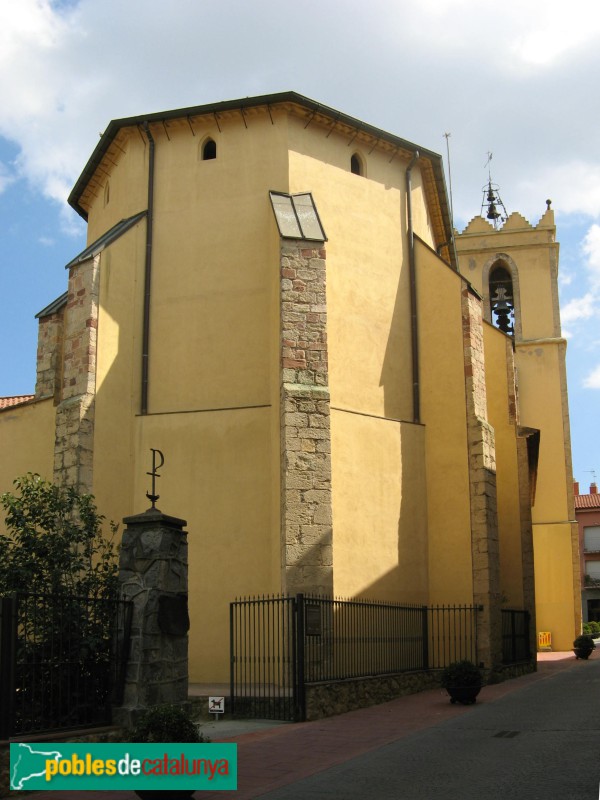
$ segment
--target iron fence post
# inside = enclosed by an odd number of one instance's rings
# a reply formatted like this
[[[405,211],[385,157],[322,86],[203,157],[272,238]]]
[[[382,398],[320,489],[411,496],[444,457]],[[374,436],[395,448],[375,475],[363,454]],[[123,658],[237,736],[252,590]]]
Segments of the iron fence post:
[[[511,638],[512,644],[511,653],[513,662],[517,662],[517,656],[516,623],[516,616],[515,612],[511,612],[510,618],[511,620]]]
[[[305,663],[305,636],[304,603],[304,594],[301,593],[296,595],[296,624],[295,683],[296,705],[295,713],[296,721],[305,721],[306,717]]]
[[[423,670],[429,670],[429,643],[428,620],[428,607],[424,605],[422,608],[422,646]]]
[[[479,628],[479,618],[478,614],[484,611],[484,607],[482,603],[474,607],[475,625],[475,643],[474,641],[475,649],[475,655],[474,662],[479,663],[479,634],[478,636]]]
[[[133,601],[120,600],[116,607],[115,614],[116,618],[114,640],[115,638],[115,684],[113,690],[113,706],[119,706],[123,704],[127,670],[131,647],[131,634],[133,610]]]
[[[16,597],[11,597],[0,598],[0,739],[7,739],[13,732],[14,693],[16,646]]]
[[[234,603],[230,603],[229,612],[230,626],[230,698],[231,716],[235,716],[235,680],[234,675],[235,665],[234,626]]]

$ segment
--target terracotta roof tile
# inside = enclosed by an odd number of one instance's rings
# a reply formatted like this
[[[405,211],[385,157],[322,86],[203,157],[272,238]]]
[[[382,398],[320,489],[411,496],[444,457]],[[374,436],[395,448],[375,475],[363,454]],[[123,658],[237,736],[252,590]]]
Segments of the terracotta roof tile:
[[[3,409],[11,407],[20,405],[33,399],[34,399],[35,395],[21,395],[17,396],[5,397],[0,397],[0,409]]]
[[[600,494],[596,493],[594,494],[576,495],[574,496],[575,506],[576,509],[600,509]]]

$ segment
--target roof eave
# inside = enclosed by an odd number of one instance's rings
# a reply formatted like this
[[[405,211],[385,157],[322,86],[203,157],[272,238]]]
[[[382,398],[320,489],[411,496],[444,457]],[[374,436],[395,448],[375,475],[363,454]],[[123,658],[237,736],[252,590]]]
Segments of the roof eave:
[[[112,120],[108,125],[72,190],[67,201],[87,222],[87,213],[80,203],[81,196],[119,130],[148,123],[165,121],[260,106],[270,106],[283,103],[293,103],[316,113],[320,113],[374,137],[388,142],[397,148],[412,152],[418,151],[421,157],[429,160],[432,165],[447,242],[452,238],[452,229],[441,155],[368,124],[297,93],[292,91],[277,93],[220,102],[134,116]],[[454,262],[453,248],[449,248],[451,261]]]

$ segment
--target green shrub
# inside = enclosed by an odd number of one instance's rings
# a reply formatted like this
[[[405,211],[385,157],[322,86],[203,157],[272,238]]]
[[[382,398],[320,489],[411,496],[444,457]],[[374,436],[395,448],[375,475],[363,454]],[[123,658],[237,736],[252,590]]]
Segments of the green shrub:
[[[105,518],[98,513],[93,496],[79,493],[72,487],[63,488],[42,479],[39,475],[30,473],[13,481],[15,491],[1,494],[0,503],[5,511],[5,533],[0,533],[0,596],[16,591],[90,597],[111,597],[116,595],[118,584],[118,558],[111,539],[105,537],[102,530]],[[113,536],[117,526],[111,523]]]
[[[600,632],[600,624],[596,621],[591,621],[586,624],[588,625],[590,629],[590,633],[595,636],[597,636]]]
[[[21,730],[86,725],[102,718],[110,693],[111,647],[114,628],[115,604],[103,601],[116,599],[118,591],[118,560],[112,541],[103,534],[104,517],[99,514],[92,495],[78,493],[74,487],[62,488],[30,473],[13,481],[14,490],[0,495],[0,504],[5,512],[4,526],[0,531],[0,597],[18,593],[16,608],[17,652],[15,679],[20,698],[15,708],[15,725]]]
[[[595,643],[590,635],[582,634],[575,639],[573,643],[573,647],[577,649],[590,649],[590,650],[595,648]]]
[[[162,705],[150,709],[141,714],[137,723],[133,729],[129,731],[127,737],[129,741],[143,743],[196,743],[208,741],[199,732],[197,727],[182,707],[173,705]]]
[[[591,635],[592,633],[592,629],[590,624],[586,622],[587,623],[583,623],[582,628],[582,633],[585,635]]]
[[[442,671],[441,680],[443,688],[458,687],[470,687],[482,685],[482,676],[478,667],[472,662],[468,660],[462,660],[450,664]]]

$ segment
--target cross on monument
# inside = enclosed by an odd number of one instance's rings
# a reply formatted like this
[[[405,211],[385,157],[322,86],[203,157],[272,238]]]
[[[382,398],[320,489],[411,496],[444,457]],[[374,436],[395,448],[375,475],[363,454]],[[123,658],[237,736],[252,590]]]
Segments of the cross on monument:
[[[156,478],[161,477],[158,471],[164,464],[165,459],[163,454],[159,449],[150,448],[152,455],[152,471],[145,473],[152,477],[152,488],[151,493],[146,492],[146,496],[152,501],[152,509],[156,509],[156,502],[159,498],[159,496],[156,492]],[[158,458],[160,458],[160,463],[157,463]]]

